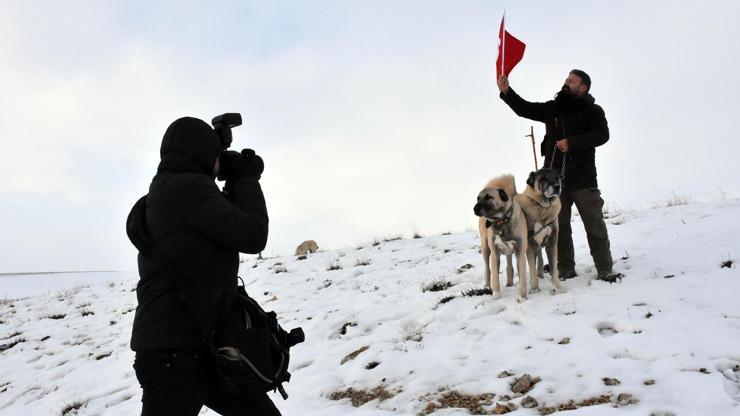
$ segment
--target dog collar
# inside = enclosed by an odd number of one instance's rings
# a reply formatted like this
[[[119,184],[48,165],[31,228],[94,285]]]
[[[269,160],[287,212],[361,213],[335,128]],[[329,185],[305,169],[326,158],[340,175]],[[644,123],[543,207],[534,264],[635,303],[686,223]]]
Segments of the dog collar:
[[[491,219],[486,219],[486,228],[491,228],[495,233],[500,235],[503,231],[503,227],[509,222],[513,211],[513,207],[510,207],[506,212],[503,218]]]

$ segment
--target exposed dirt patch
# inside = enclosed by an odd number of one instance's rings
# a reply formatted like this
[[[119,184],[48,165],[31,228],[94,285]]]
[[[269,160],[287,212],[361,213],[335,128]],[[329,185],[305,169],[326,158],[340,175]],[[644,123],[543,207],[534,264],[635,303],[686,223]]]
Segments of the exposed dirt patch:
[[[345,363],[354,359],[360,354],[365,351],[369,349],[369,346],[364,346],[349,354],[342,359],[340,365],[345,364]]]
[[[492,292],[490,288],[478,288],[476,289],[472,289],[465,291],[462,292],[462,295],[468,297],[479,296],[488,295],[492,295]]]
[[[489,406],[493,403],[494,394],[490,393],[471,395],[464,394],[453,390],[442,392],[442,396],[429,402],[422,413],[423,415],[427,415],[444,408],[459,408],[468,410],[472,414],[481,415],[490,414],[482,407]]]
[[[6,344],[4,344],[0,345],[0,353],[4,352],[8,350],[21,343],[25,342],[25,338],[18,338]]]
[[[424,292],[436,292],[443,291],[452,287],[453,285],[451,282],[443,280],[439,280],[430,283],[421,289]]]
[[[81,401],[77,401],[65,406],[61,411],[62,416],[73,415],[77,415],[80,408],[84,407],[88,403]]]
[[[527,396],[523,398],[521,402],[521,406],[524,408],[534,408],[538,406],[539,405],[537,401],[537,400],[530,396]]]
[[[447,296],[439,300],[438,306],[439,305],[444,304],[454,299],[456,297],[454,296]]]
[[[537,383],[541,381],[540,377],[533,377],[528,374],[524,374],[520,377],[515,379],[514,383],[511,386],[511,391],[514,393],[525,394],[531,390]]]
[[[334,400],[341,400],[347,398],[351,399],[351,404],[355,407],[361,406],[371,401],[375,400],[384,401],[394,396],[395,394],[388,391],[382,385],[370,390],[356,390],[352,388],[349,388],[345,390],[336,391],[329,394],[329,399]]]
[[[606,377],[601,379],[603,381],[605,385],[610,386],[618,385],[622,383],[618,380],[619,379]]]
[[[574,410],[583,407],[606,404],[611,402],[611,395],[603,395],[596,397],[577,402],[573,400],[553,406],[549,407],[545,406],[538,408],[539,415],[548,415],[559,411]]]

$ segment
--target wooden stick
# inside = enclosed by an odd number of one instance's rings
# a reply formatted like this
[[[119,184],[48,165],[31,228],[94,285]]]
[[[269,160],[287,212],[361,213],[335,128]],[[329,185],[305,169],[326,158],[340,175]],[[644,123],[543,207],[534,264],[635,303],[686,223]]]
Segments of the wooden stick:
[[[529,137],[531,138],[533,154],[535,166],[535,171],[538,170],[538,165],[536,153],[535,148],[535,139],[534,135],[533,126],[530,126],[531,131],[529,135],[525,135],[525,137]]]

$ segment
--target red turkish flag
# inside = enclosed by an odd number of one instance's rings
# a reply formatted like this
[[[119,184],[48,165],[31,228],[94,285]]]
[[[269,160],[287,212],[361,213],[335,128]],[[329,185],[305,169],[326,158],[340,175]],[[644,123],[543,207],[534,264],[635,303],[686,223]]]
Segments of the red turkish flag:
[[[503,74],[507,76],[523,57],[524,52],[526,45],[505,30],[504,23],[505,15],[502,19],[499,34],[499,50],[496,65],[496,69],[497,73],[496,78],[497,79]]]

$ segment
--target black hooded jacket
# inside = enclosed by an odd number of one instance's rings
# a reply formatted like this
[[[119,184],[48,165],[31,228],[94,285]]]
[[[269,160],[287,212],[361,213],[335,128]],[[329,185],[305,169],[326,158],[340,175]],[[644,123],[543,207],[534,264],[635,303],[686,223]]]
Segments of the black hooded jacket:
[[[228,185],[234,195],[223,194],[215,184],[213,171],[215,162],[221,150],[218,136],[209,125],[198,119],[186,117],[177,120],[170,125],[163,138],[160,152],[161,162],[150,186],[145,209],[147,231],[167,258],[171,267],[165,266],[163,257],[148,258],[139,253],[138,262],[140,278],[137,288],[138,303],[132,331],[131,348],[135,351],[157,351],[189,347],[201,348],[206,346],[205,339],[217,321],[227,294],[236,293],[239,252],[258,253],[264,249],[268,233],[268,218],[264,198],[258,180],[251,178],[244,178]],[[181,286],[173,278],[173,274],[181,281]]]
[[[595,100],[589,93],[565,103],[552,100],[544,103],[532,103],[521,98],[513,89],[509,88],[507,95],[500,94],[501,99],[519,116],[545,123],[546,133],[541,146],[541,155],[545,157],[544,167],[551,167],[557,171],[561,171],[563,160],[563,155],[559,150],[555,150],[555,142],[564,138],[568,138],[569,148],[566,159],[563,184],[565,189],[597,188],[597,176],[595,164],[595,148],[607,142],[609,138],[609,130],[603,109],[595,104]]]

